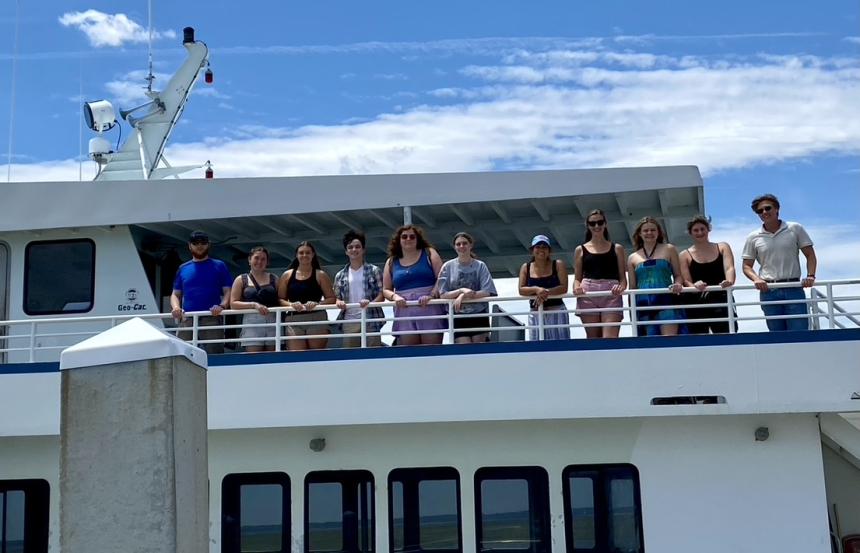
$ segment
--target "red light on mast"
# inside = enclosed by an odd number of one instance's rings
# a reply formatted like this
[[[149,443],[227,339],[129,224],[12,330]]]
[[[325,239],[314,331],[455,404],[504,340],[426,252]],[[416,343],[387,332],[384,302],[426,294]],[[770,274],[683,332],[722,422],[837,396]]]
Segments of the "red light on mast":
[[[207,69],[204,74],[204,82],[207,84],[212,84],[214,81],[214,74],[212,70],[208,68]]]

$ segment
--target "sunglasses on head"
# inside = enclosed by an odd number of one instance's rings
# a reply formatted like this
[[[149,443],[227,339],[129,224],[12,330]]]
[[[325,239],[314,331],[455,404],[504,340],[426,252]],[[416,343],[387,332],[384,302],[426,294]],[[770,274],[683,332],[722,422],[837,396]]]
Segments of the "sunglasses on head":
[[[761,214],[765,212],[770,212],[773,208],[774,207],[770,205],[766,205],[755,210],[757,214]]]
[[[417,238],[417,234],[407,234],[405,233],[400,235],[401,240],[414,240]]]
[[[598,220],[594,221],[587,221],[587,225],[590,227],[595,227],[604,225],[607,222],[604,220]]]

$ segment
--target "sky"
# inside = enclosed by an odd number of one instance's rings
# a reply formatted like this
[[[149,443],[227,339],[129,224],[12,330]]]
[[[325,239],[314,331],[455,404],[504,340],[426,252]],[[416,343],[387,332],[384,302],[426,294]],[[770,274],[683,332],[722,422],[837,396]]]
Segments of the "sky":
[[[737,253],[746,234],[759,223],[749,207],[751,197],[769,191],[781,197],[783,218],[803,222],[822,252],[819,278],[857,276],[860,257],[860,4],[855,0],[781,0],[704,2],[652,1],[432,2],[258,2],[252,7],[226,0],[167,2],[152,1],[153,53],[157,89],[183,61],[182,27],[190,25],[209,46],[215,85],[198,84],[165,156],[173,165],[212,162],[218,177],[415,172],[495,171],[696,164],[705,179],[705,205],[714,222],[713,239],[729,241]],[[93,134],[81,131],[81,100],[108,99],[122,109],[142,104],[147,60],[147,1],[6,0],[0,10],[0,181],[75,180],[93,176],[93,162],[80,163],[79,153]],[[12,139],[12,168],[7,167],[10,135]]]

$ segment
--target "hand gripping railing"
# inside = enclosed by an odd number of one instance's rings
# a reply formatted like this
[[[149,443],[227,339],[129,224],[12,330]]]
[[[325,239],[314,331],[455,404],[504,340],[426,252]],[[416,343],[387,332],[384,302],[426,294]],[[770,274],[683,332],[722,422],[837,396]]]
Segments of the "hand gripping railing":
[[[729,332],[735,332],[735,322],[741,331],[762,330],[761,323],[766,320],[809,318],[819,326],[823,320],[829,329],[860,327],[860,279],[820,281],[805,299],[766,302],[769,306],[803,302],[810,307],[810,313],[768,316],[757,310],[762,304],[753,285],[740,285],[725,289],[715,286],[705,288],[707,292],[728,292],[725,302],[690,304],[682,299],[701,292],[694,288],[683,288],[683,296],[670,296],[670,305],[635,306],[636,296],[671,294],[668,289],[626,290],[623,295],[627,298],[624,306],[592,309],[563,309],[553,311],[570,315],[620,312],[626,316],[619,322],[582,323],[574,318],[567,324],[551,324],[544,318],[548,311],[540,304],[535,311],[527,307],[527,297],[517,296],[483,298],[468,301],[463,304],[496,304],[507,308],[501,313],[493,313],[490,308],[478,315],[489,317],[490,326],[468,329],[477,332],[487,332],[492,337],[510,328],[497,326],[499,316],[523,321],[521,330],[535,330],[537,340],[545,339],[550,329],[565,328],[580,330],[591,327],[615,326],[632,330],[650,325],[682,324],[691,322],[690,318],[650,321],[643,320],[642,315],[655,310],[717,308],[726,310],[726,316],[696,319],[692,322],[728,322]],[[189,326],[177,327],[170,314],[147,314],[138,316],[162,326],[170,333],[190,332],[190,342],[199,345],[224,343],[236,347],[244,339],[240,336],[201,340],[201,330],[222,330],[232,334],[244,328],[273,327],[272,336],[254,339],[273,342],[275,351],[284,351],[291,340],[340,337],[359,337],[360,347],[368,347],[368,337],[395,338],[399,335],[433,333],[453,333],[456,319],[477,315],[453,311],[454,300],[440,300],[429,303],[445,305],[449,311],[443,315],[404,316],[400,319],[418,321],[444,317],[445,328],[438,330],[391,331],[387,327],[396,319],[387,315],[381,318],[369,318],[367,309],[360,309],[360,319],[317,321],[283,321],[281,314],[293,311],[291,307],[269,309],[276,314],[274,322],[246,324],[200,325],[200,318],[212,315],[207,311],[185,313],[191,321]],[[62,349],[135,316],[109,316],[63,317],[0,321],[0,357],[5,357],[5,362],[28,362],[57,359]],[[349,322],[361,324],[357,333],[323,334],[291,336],[288,331],[289,326],[319,326],[325,324],[338,328]],[[611,291],[587,293],[579,297],[598,298],[612,296]],[[800,283],[779,283],[768,285],[772,289],[798,287]],[[250,310],[224,310],[223,315],[241,315],[257,312]],[[341,311],[334,305],[316,306],[315,311]],[[390,302],[378,302],[366,306],[389,309],[394,305]],[[567,301],[578,297],[567,294],[557,297]],[[361,308],[359,304],[347,304],[347,308]],[[407,306],[419,305],[417,301],[407,302]],[[379,331],[370,331],[374,326],[383,326]]]

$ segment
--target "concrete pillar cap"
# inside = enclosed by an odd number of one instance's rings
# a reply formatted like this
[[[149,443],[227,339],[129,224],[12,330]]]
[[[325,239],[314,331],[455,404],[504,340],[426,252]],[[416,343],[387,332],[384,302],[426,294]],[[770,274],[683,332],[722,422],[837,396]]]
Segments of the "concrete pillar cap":
[[[157,328],[141,318],[134,318],[85,340],[62,351],[60,359],[60,369],[64,370],[85,367],[179,356],[185,357],[195,364],[204,368],[208,368],[208,359],[205,351]]]

